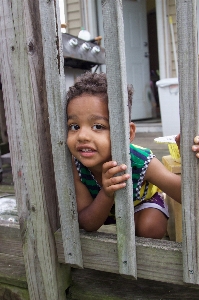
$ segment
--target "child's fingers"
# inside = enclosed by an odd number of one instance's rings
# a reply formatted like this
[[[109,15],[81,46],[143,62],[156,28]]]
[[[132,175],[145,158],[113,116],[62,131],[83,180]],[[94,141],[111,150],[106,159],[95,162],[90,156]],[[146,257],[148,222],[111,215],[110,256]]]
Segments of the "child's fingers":
[[[192,147],[192,151],[196,152],[196,157],[199,158],[199,145],[193,145]]]
[[[179,142],[180,144],[180,134],[178,134],[175,138],[176,143],[178,143]]]
[[[179,149],[180,149],[180,134],[178,134],[175,138],[176,143]]]
[[[124,172],[127,168],[127,166],[123,164],[118,166],[117,165],[115,162],[108,162],[103,165],[102,180],[103,189],[108,196],[113,196],[114,192],[125,187],[126,186],[126,182],[130,177],[130,175],[125,173],[121,174],[121,172]],[[117,174],[120,173],[119,175]]]
[[[196,152],[196,157],[199,158],[199,136],[197,136],[194,138],[194,143],[196,144],[192,146],[192,151]]]
[[[130,177],[130,175],[128,174],[124,174],[122,175],[121,175],[109,178],[103,178],[102,181],[103,187],[107,195],[111,194],[120,189],[124,188],[126,186],[126,182]]]
[[[122,183],[126,181],[130,178],[130,175],[128,174],[123,174],[123,175],[112,177],[111,178],[107,180],[107,185],[111,186],[112,185],[116,185]]]
[[[199,152],[199,145],[193,145],[192,148],[193,151],[195,152]]]
[[[109,195],[113,195],[114,193],[115,192],[121,189],[126,187],[126,182],[123,182],[115,185],[111,185],[105,188],[106,187],[103,187],[105,191],[106,194]]]
[[[196,136],[194,139],[194,143],[197,144],[199,144],[199,136]],[[194,150],[193,149],[193,151],[194,151]],[[195,149],[195,151],[196,151],[196,150]]]
[[[127,166],[125,164],[117,165],[118,164],[114,161],[109,161],[111,162],[104,163],[102,173],[103,171],[103,173],[106,177],[110,178],[114,176],[118,173],[123,172],[127,169]]]
[[[116,166],[117,166],[117,162],[115,161],[109,161],[103,164],[103,171],[106,172],[108,171],[108,169],[112,168]]]

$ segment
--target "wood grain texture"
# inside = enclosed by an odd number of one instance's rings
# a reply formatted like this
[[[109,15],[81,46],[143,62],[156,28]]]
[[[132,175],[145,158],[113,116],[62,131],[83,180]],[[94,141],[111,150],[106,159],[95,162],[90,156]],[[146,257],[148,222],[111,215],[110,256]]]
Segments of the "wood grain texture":
[[[11,223],[8,221],[6,221],[0,220],[0,251],[1,255],[3,253],[8,255],[12,255],[16,256],[23,257],[23,253],[21,237],[20,233],[19,226],[18,224]]]
[[[130,280],[123,277],[117,274],[110,273],[106,273],[94,270],[86,269],[82,270],[74,269],[72,271],[72,276],[73,284],[69,289],[67,299],[74,300],[78,299],[85,300],[106,300],[118,300],[122,299],[127,300],[175,300],[197,300],[199,296],[199,290],[190,287],[186,285],[183,286],[181,285],[158,282],[158,283],[152,280],[141,279],[135,280]]]
[[[44,65],[44,59],[46,55],[51,62],[55,57],[50,57],[43,46],[45,36],[42,40],[40,15],[49,15],[49,21],[56,29],[56,12],[59,8],[54,6],[54,1],[45,2],[49,10],[41,10],[40,1],[16,1],[2,0],[0,4],[0,17],[1,21],[0,32],[1,72],[2,84],[7,122],[13,174],[18,210],[25,265],[30,299],[41,300],[65,299],[65,290],[69,284],[69,267],[62,268],[58,262],[53,232],[59,226],[57,198],[52,155],[48,114],[45,73],[53,71]],[[56,48],[56,35],[51,37]]]
[[[16,300],[30,300],[29,296],[28,289],[24,289],[24,288],[17,287],[7,284],[0,284],[0,299],[5,300],[3,299]]]
[[[169,213],[169,217],[167,229],[169,236],[171,241],[182,242],[182,205],[174,200],[168,196],[166,196],[166,201],[168,205]],[[171,172],[177,174],[181,175],[181,164],[174,161],[170,154],[167,156],[163,156],[162,158],[162,162],[167,169]]]
[[[5,112],[3,100],[3,94],[1,89],[0,92],[0,126],[1,138],[3,143],[8,143],[7,128],[6,123]]]
[[[64,66],[62,42],[60,29],[59,3],[56,1],[39,1],[41,24],[42,45],[44,53],[43,57],[44,59],[45,77],[48,109],[52,147],[53,158],[57,192],[58,196],[60,217],[64,244],[65,258],[66,263],[75,266],[82,267],[82,261],[81,247],[80,243],[78,217],[77,212],[76,201],[72,169],[71,154],[66,144],[67,131],[66,112],[66,88],[64,74]]]
[[[0,224],[0,282],[5,283],[24,288],[27,288],[27,283],[23,253],[22,244],[19,225],[11,223],[7,221],[2,221],[1,219]]]
[[[182,205],[171,198],[167,196],[166,199],[167,205],[168,203],[169,213],[169,217],[167,229],[169,236],[169,237],[171,241],[182,242]]]
[[[192,151],[191,148],[195,136],[198,135],[198,60],[197,37],[196,3],[195,0],[176,0],[177,20],[178,50],[179,83],[180,115],[181,139],[181,143],[180,147],[181,151],[182,177],[182,199],[183,221],[183,265],[184,281],[188,283],[199,284],[199,162]]]
[[[129,151],[130,144],[129,129],[129,122],[128,101],[127,90],[126,67],[124,41],[124,31],[122,11],[122,1],[116,0],[103,0],[102,4],[104,31],[104,38],[107,74],[109,106],[109,117],[111,136],[112,158],[114,160],[119,164],[123,163],[127,165],[127,173],[132,174],[131,169]],[[126,188],[119,190],[115,193],[116,219],[117,223],[117,235],[118,257],[120,273],[136,278],[137,274],[136,265],[135,237],[134,216],[134,208],[132,198],[133,193],[132,186],[132,179],[128,179]]]
[[[169,171],[176,174],[181,174],[181,164],[174,161],[172,157],[170,156],[172,155],[166,155],[168,156],[163,156],[162,158],[162,162]]]
[[[180,243],[170,242],[166,240],[157,240],[141,238],[136,238],[136,250],[137,260],[138,278],[142,278],[176,284],[183,284],[182,259],[182,246]],[[119,274],[119,266],[118,262],[116,229],[115,226],[102,226],[99,232],[88,233],[83,230],[80,231],[84,266],[86,268],[112,273]],[[11,224],[8,226],[1,223],[0,230],[0,238],[4,235],[8,236],[4,240],[7,246],[1,247],[0,250],[0,264],[2,267],[0,275],[0,281],[9,279],[7,270],[9,270],[5,256],[12,258],[10,261],[13,266],[21,265],[18,271],[16,267],[13,268],[13,278],[20,283],[23,273],[23,255],[21,247],[21,242],[19,238],[20,234],[19,226]],[[55,234],[56,244],[58,259],[61,264],[65,264],[63,244],[61,231],[59,229]],[[20,284],[26,284],[23,279]],[[8,249],[13,245],[12,250]]]
[[[0,253],[0,283],[5,283],[9,284],[13,286],[19,286],[17,287],[27,288],[27,284],[25,266],[23,257],[12,255]]]
[[[137,262],[138,278],[142,278],[176,284],[183,284],[182,253],[182,247],[180,243],[171,242],[166,240],[156,240],[136,237],[136,248]],[[84,267],[85,268],[93,269],[105,272],[115,273],[119,274],[119,269],[117,247],[117,239],[116,234],[109,234],[101,232],[86,233],[85,231],[81,230],[81,239]],[[58,230],[55,235],[57,248],[58,258],[61,263],[64,263],[63,244],[61,234]]]

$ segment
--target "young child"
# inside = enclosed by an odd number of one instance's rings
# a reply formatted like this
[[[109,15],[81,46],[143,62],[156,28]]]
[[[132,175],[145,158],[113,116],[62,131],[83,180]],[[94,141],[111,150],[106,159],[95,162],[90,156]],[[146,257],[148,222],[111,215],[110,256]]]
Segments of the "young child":
[[[67,94],[67,121],[68,131],[67,144],[72,155],[74,179],[79,223],[80,227],[88,231],[94,231],[99,229],[103,224],[107,224],[114,219],[114,193],[118,190],[126,187],[126,181],[130,179],[130,174],[124,173],[127,168],[125,164],[118,165],[117,162],[112,160],[108,104],[107,85],[106,75],[102,73],[100,74],[87,72],[78,78],[75,84],[69,90]],[[153,238],[162,238],[165,234],[167,228],[168,210],[163,198],[161,191],[163,191],[178,202],[181,202],[181,180],[180,176],[173,174],[166,169],[163,165],[153,154],[150,150],[131,144],[129,144],[132,170],[133,188],[132,202],[134,198],[135,216],[135,231],[137,236]],[[130,142],[132,142],[135,136],[135,124],[130,121]],[[129,108],[132,102],[132,88],[128,88]]]

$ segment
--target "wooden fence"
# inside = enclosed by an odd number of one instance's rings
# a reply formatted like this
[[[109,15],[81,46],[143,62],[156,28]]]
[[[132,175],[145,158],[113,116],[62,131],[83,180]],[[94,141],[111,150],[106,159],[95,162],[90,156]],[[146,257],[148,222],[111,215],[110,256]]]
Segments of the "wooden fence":
[[[6,254],[1,242],[0,251],[1,264],[6,257],[12,261],[17,256],[21,266],[22,285],[26,287],[25,278],[25,270],[30,298],[36,300],[65,299],[65,291],[70,284],[70,267],[88,268],[125,275],[132,278],[136,277],[179,284],[188,283],[199,284],[198,207],[199,201],[198,161],[191,150],[194,136],[198,133],[198,63],[196,21],[196,1],[176,0],[177,10],[180,101],[181,127],[181,150],[183,170],[182,174],[183,248],[178,243],[135,238],[134,229],[133,205],[131,200],[132,188],[129,184],[125,190],[117,192],[115,200],[116,204],[117,235],[109,235],[101,233],[87,233],[79,231],[73,182],[70,155],[66,145],[65,95],[62,45],[58,1],[49,0],[45,1],[0,0],[0,42],[1,62],[0,66],[12,164],[18,208],[20,228],[6,225],[0,226],[0,238],[9,246],[15,241],[14,247]],[[110,119],[113,158],[119,162],[125,162],[130,170],[128,154],[124,151],[129,143],[128,136],[129,129],[124,120],[128,119],[127,111],[126,79],[122,11],[122,0],[102,0],[103,8]],[[3,271],[0,277],[3,282],[11,283],[7,275],[3,276]],[[22,241],[23,255],[22,257],[20,245]],[[120,118],[118,123],[118,113]]]

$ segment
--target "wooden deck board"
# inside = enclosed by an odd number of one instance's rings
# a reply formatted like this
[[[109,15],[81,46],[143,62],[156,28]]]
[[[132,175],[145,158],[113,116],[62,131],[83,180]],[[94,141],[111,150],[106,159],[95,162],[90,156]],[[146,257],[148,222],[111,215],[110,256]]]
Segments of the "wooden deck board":
[[[182,251],[180,243],[172,242],[165,240],[156,240],[136,237],[136,252],[137,260],[138,278],[142,278],[177,284],[183,284],[182,275]],[[81,230],[81,240],[83,257],[84,267],[85,268],[93,269],[106,272],[119,273],[117,253],[117,243],[116,234],[109,234],[101,232],[96,232],[88,233]],[[64,263],[64,257],[61,233],[59,230],[55,235],[59,263]]]
[[[177,300],[181,299],[186,300],[198,300],[199,296],[199,290],[191,288],[186,286],[170,284],[160,282],[156,283],[155,281],[143,279],[131,280],[124,278],[118,274],[108,273],[87,269],[79,270],[81,269],[72,269],[72,277],[73,283],[69,290],[69,294],[67,299],[96,300],[106,299],[117,300],[121,299],[128,300]]]
[[[181,244],[164,240],[157,240],[141,238],[136,238],[136,253],[137,259],[138,277],[153,280],[178,284],[183,284],[182,277],[182,253]],[[93,269],[106,272],[119,273],[117,250],[117,241],[116,234],[112,233],[96,232],[88,233],[82,230],[80,231],[82,250],[83,254],[84,268]],[[0,263],[2,271],[1,277],[3,277],[3,271],[6,278],[8,277],[7,266],[7,262],[5,259],[6,255],[10,255],[13,261],[20,262],[22,269],[23,263],[23,257],[20,238],[19,240],[19,228],[15,225],[6,226],[5,224],[1,224],[0,229],[0,236],[8,236],[4,238],[5,246],[1,246],[0,251]],[[65,263],[64,258],[63,244],[60,230],[55,235],[58,258],[59,262],[63,264]],[[111,231],[109,226],[109,232],[114,232],[114,226]],[[19,277],[22,274],[19,268]],[[17,269],[15,275],[17,277]]]

